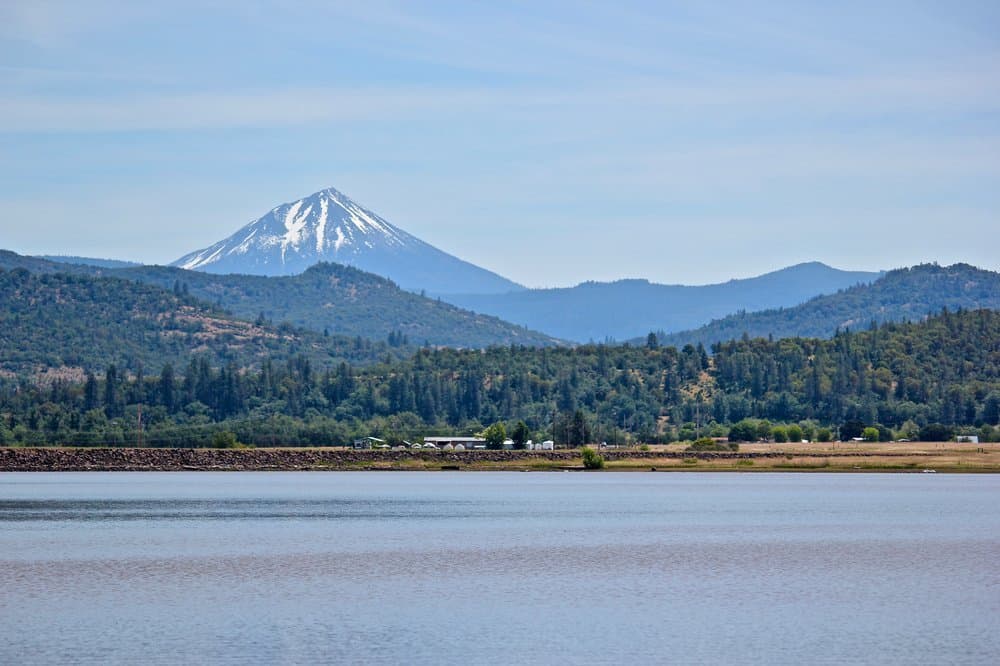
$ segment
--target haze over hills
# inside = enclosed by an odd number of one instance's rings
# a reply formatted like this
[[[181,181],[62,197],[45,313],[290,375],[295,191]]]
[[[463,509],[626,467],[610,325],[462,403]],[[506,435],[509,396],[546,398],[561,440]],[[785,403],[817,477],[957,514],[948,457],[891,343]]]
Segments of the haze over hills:
[[[402,290],[388,279],[347,266],[325,263],[313,266],[300,275],[273,277],[246,275],[219,275],[170,267],[146,266],[107,269],[84,264],[65,264],[0,250],[0,268],[21,268],[36,273],[70,273],[80,275],[116,277],[151,284],[168,289],[181,285],[191,295],[225,309],[246,320],[255,321],[261,317],[276,324],[284,322],[315,331],[385,341],[390,334],[402,334],[415,344],[463,347],[518,344],[540,346],[562,344],[561,340],[486,315],[476,314],[447,303]]]
[[[102,258],[96,258],[67,255],[39,255],[38,258],[60,263],[92,266],[100,268],[123,268],[141,266],[141,263],[123,260]]]
[[[679,346],[701,343],[708,347],[715,343],[739,338],[746,334],[752,337],[831,337],[837,330],[866,328],[874,321],[879,323],[905,320],[918,321],[945,308],[949,310],[1000,309],[1000,274],[965,264],[946,266],[925,264],[891,271],[871,284],[854,286],[834,294],[819,296],[795,307],[754,312],[738,312],[695,329],[671,334],[659,333],[660,344]]]
[[[962,264],[946,267],[927,265],[895,270],[870,283],[879,273],[838,271],[817,262],[795,266],[752,279],[698,287],[656,285],[640,280],[585,284],[566,290],[531,290],[496,298],[501,303],[521,302],[533,306],[537,324],[559,331],[602,341],[618,331],[618,339],[644,344],[648,330],[658,330],[661,344],[682,346],[688,343],[710,344],[743,336],[827,337],[839,328],[866,326],[872,321],[920,319],[945,307],[951,309],[1000,308],[1000,280],[997,273]],[[406,336],[411,343],[467,347],[481,347],[498,344],[551,345],[573,336],[546,335],[491,316],[478,315],[446,303],[401,290],[389,281],[355,269],[334,264],[319,265],[298,276],[274,277],[212,274],[167,267],[141,267],[106,269],[84,264],[63,264],[0,250],[0,267],[20,267],[32,271],[116,276],[166,287],[183,283],[192,294],[250,321],[263,317],[276,323],[286,321],[303,328],[382,341],[395,332]],[[646,325],[654,316],[669,322],[694,322],[689,330],[664,333],[661,325]],[[749,311],[762,302],[792,302],[788,305]],[[703,314],[715,307],[725,311],[713,320]],[[448,297],[461,303],[487,296]],[[834,292],[809,298],[817,287]],[[620,333],[641,328],[648,328],[627,338]]]
[[[221,274],[247,274],[273,276],[298,274],[320,261],[335,262],[352,266],[389,278],[406,289],[441,294],[461,292],[501,293],[524,288],[503,277],[450,255],[407,233],[333,188],[328,188],[302,199],[281,205],[222,240],[206,248],[192,252],[173,262],[172,266]]]
[[[442,294],[441,300],[458,307],[514,323],[557,339],[579,342],[612,339],[623,340],[644,335],[651,330],[681,330],[702,325],[711,320],[743,309],[754,310],[795,305],[815,296],[876,279],[883,273],[839,270],[817,262],[808,262],[756,277],[703,286],[662,285],[643,280],[624,280],[608,283],[587,282],[572,288],[550,289],[526,289],[500,294]],[[454,322],[450,325],[446,343],[441,343],[443,329],[429,335],[421,323],[407,323],[397,318],[388,325],[379,319],[401,310],[380,300],[367,311],[371,329],[383,333],[401,328],[415,335],[424,335],[435,344],[478,346],[495,343],[480,333],[481,326],[453,328]],[[320,330],[327,328],[350,334],[372,335],[368,332],[358,333],[357,327],[310,310],[311,300],[300,306],[275,294],[260,304],[258,310],[276,318],[289,316],[294,324]],[[252,303],[240,299],[222,303],[243,316],[255,316]],[[502,343],[513,341],[528,344],[551,344],[552,340],[545,341],[504,334]],[[15,255],[7,260],[24,265],[32,259]],[[106,260],[76,259],[83,264],[100,266]],[[196,289],[206,281],[201,278],[184,278]],[[414,294],[399,297],[411,302],[405,309],[415,307]],[[148,270],[137,269],[137,280],[151,274]],[[235,284],[241,281],[232,275],[226,278]],[[366,305],[355,298],[356,309]],[[87,270],[78,265],[70,270]],[[322,325],[313,322],[318,318]]]
[[[861,283],[868,283],[883,275],[877,272],[842,271],[817,262],[796,265],[756,277],[703,286],[663,285],[641,280],[623,280],[609,283],[587,282],[571,288],[525,290],[504,294],[467,294],[442,296],[445,300],[473,311],[487,313],[560,338],[583,342],[610,338],[623,340],[646,335],[650,330],[677,331],[695,327],[717,318],[742,310],[755,310],[796,305],[820,294],[830,293]]]

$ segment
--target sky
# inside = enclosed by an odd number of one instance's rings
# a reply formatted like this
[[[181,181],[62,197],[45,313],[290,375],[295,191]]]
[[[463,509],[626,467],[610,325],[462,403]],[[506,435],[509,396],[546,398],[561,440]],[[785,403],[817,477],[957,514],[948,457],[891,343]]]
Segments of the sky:
[[[699,284],[755,275],[799,262],[817,260],[845,269],[884,269],[930,261],[1000,268],[1000,10],[998,2],[724,2],[360,2],[186,2],[1,0],[0,5],[0,247],[28,254],[68,254],[164,263],[221,239],[280,204],[332,186],[405,230],[453,254],[534,288],[638,276],[662,283]]]

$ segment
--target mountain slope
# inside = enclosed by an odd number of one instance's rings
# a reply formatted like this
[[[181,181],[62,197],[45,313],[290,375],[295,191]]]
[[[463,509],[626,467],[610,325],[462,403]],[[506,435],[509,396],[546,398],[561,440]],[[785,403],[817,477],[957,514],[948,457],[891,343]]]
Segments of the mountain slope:
[[[389,280],[343,265],[322,263],[313,266],[300,275],[275,277],[240,275],[217,275],[166,267],[145,267],[121,270],[118,275],[167,287],[178,282],[193,295],[221,306],[241,317],[254,318],[262,314],[267,319],[318,331],[383,340],[395,332],[403,333],[412,343],[464,347],[480,347],[515,344],[548,346],[562,343],[556,339],[501,320],[495,317],[476,314],[449,304],[401,290]]]
[[[147,283],[170,290],[183,287],[190,295],[227,310],[244,319],[255,320],[261,315],[275,323],[287,322],[310,330],[383,341],[391,334],[402,333],[414,344],[466,347],[518,344],[534,346],[561,344],[561,340],[485,315],[478,315],[449,304],[404,291],[387,279],[353,268],[336,264],[319,264],[299,275],[278,277],[243,275],[219,275],[168,267],[144,266],[122,269],[105,269],[79,264],[62,264],[0,250],[0,268],[22,268],[35,273],[71,273],[76,275],[109,276]]]
[[[350,265],[391,279],[406,289],[442,293],[468,292],[501,293],[523,288],[505,278],[452,256],[401,230],[333,188],[329,188],[297,201],[281,205],[212,246],[187,254],[170,265],[215,273],[235,273],[273,276],[299,274],[317,262],[326,261]]]
[[[701,343],[707,347],[714,343],[739,338],[745,333],[751,337],[829,337],[839,329],[867,328],[871,322],[918,320],[944,309],[1000,309],[1000,274],[963,264],[944,267],[930,264],[890,271],[870,285],[859,285],[831,295],[819,296],[795,307],[754,312],[739,312],[693,330],[658,336],[663,344],[680,346]]]
[[[99,275],[102,271],[98,267],[76,263],[65,263],[36,256],[21,255],[8,250],[0,250],[0,269],[8,270],[23,269],[33,273],[51,273],[60,272],[83,275]]]
[[[79,376],[84,370],[101,371],[113,362],[120,368],[155,372],[166,363],[186,363],[194,356],[206,358],[213,367],[233,362],[239,367],[254,367],[266,358],[279,361],[301,355],[322,366],[341,361],[372,361],[391,351],[385,343],[358,343],[352,339],[234,319],[219,309],[196,299],[154,286],[127,280],[60,273],[33,274],[23,269],[0,270],[0,373],[31,374],[48,371]]]
[[[497,295],[456,295],[442,296],[449,302],[479,312],[487,313],[558,337],[582,342],[610,338],[622,340],[644,335],[652,330],[676,331],[701,325],[713,319],[741,310],[754,310],[795,305],[819,294],[830,293],[860,283],[866,283],[878,278],[881,273],[841,271],[817,262],[801,264],[753,278],[702,286],[660,285],[643,280],[625,280],[609,283],[587,282],[572,288],[529,290]]]
[[[141,266],[141,263],[121,260],[96,258],[65,255],[40,255],[39,258],[59,263],[75,265],[93,266],[100,268],[123,268]]]

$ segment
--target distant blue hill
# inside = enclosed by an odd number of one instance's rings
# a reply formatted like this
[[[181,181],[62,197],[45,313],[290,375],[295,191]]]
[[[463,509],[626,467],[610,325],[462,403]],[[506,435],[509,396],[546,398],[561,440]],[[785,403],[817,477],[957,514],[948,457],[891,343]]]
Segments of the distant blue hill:
[[[658,337],[661,344],[679,346],[702,343],[705,347],[745,336],[753,338],[830,337],[839,329],[862,330],[868,328],[872,322],[919,321],[946,308],[951,311],[982,309],[1000,310],[1000,274],[965,264],[946,266],[924,264],[890,271],[875,282],[846,289],[833,294],[819,296],[797,306],[754,312],[740,311],[692,330],[669,334],[661,332]],[[644,337],[633,342],[645,342]]]
[[[38,258],[58,263],[91,266],[101,268],[125,268],[141,266],[142,264],[135,262],[121,260],[60,255],[38,255]]]
[[[623,280],[609,283],[587,282],[571,288],[527,290],[503,294],[469,295],[442,295],[442,299],[464,308],[498,317],[560,338],[582,342],[614,339],[622,341],[647,335],[650,331],[674,332],[698,327],[712,320],[735,312],[794,306],[818,295],[832,293],[859,284],[867,284],[881,277],[884,273],[839,270],[818,262],[809,262],[796,265],[756,277],[703,286],[664,285],[641,280]]]

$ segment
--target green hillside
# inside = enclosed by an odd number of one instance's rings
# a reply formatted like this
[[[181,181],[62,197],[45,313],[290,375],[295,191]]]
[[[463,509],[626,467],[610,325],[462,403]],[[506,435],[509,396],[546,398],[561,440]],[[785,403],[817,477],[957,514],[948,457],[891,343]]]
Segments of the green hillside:
[[[946,308],[950,310],[983,308],[1000,309],[1000,274],[965,264],[946,266],[926,264],[891,271],[875,282],[846,289],[834,294],[816,297],[798,306],[754,312],[742,311],[714,321],[700,328],[672,334],[657,334],[660,344],[679,346],[702,343],[706,348],[718,342],[744,337],[830,337],[838,330],[868,328],[872,322],[917,321]]]
[[[317,331],[382,340],[395,331],[402,332],[412,343],[462,347],[483,347],[508,344],[551,345],[560,343],[557,339],[486,315],[479,315],[442,302],[402,290],[389,280],[340,264],[320,263],[295,276],[275,277],[240,275],[218,275],[165,267],[142,267],[115,271],[116,275],[171,288],[177,283],[191,294],[220,306],[243,318],[255,319],[261,316],[276,323],[285,322]]]
[[[70,273],[84,275],[114,277],[155,285],[170,290],[177,286],[181,291],[225,309],[237,317],[254,321],[262,319],[278,324],[285,322],[318,332],[381,341],[400,333],[412,344],[479,348],[495,345],[519,344],[541,346],[561,344],[560,340],[490,316],[477,314],[446,303],[402,290],[389,280],[354,268],[338,264],[318,264],[298,275],[285,277],[271,277],[244,275],[218,275],[169,267],[149,266],[106,268],[83,264],[59,263],[36,257],[28,257],[0,250],[0,268],[22,268],[37,273]]]
[[[843,332],[831,339],[744,340],[719,345],[711,358],[700,348],[586,345],[575,348],[496,347],[486,350],[423,349],[408,358],[389,363],[316,372],[298,360],[265,364],[260,371],[236,372],[193,361],[178,368],[177,377],[101,377],[91,382],[32,387],[0,381],[0,437],[8,441],[93,444],[135,441],[138,404],[144,405],[147,444],[207,446],[218,429],[232,429],[242,441],[265,445],[344,444],[356,435],[374,435],[397,441],[437,433],[473,433],[498,420],[511,428],[523,419],[531,436],[574,444],[631,437],[644,441],[667,441],[704,434],[724,435],[738,423],[744,431],[749,419],[767,419],[770,424],[753,422],[753,432],[770,432],[771,424],[795,424],[807,438],[822,437],[821,426],[845,433],[864,425],[907,435],[940,422],[933,432],[947,434],[962,426],[993,439],[1000,416],[1000,313],[986,310],[942,314],[918,323],[890,324],[860,333]]]
[[[342,361],[366,362],[389,351],[388,345],[310,332],[288,326],[277,327],[235,319],[222,310],[187,295],[128,280],[56,273],[34,274],[22,269],[0,270],[0,372],[33,375],[41,372],[78,378],[85,371],[103,371],[110,363],[127,370],[158,371],[165,363],[183,363],[195,355],[206,358],[211,365],[259,366],[264,359],[281,360],[301,355],[318,363],[330,364]]]

